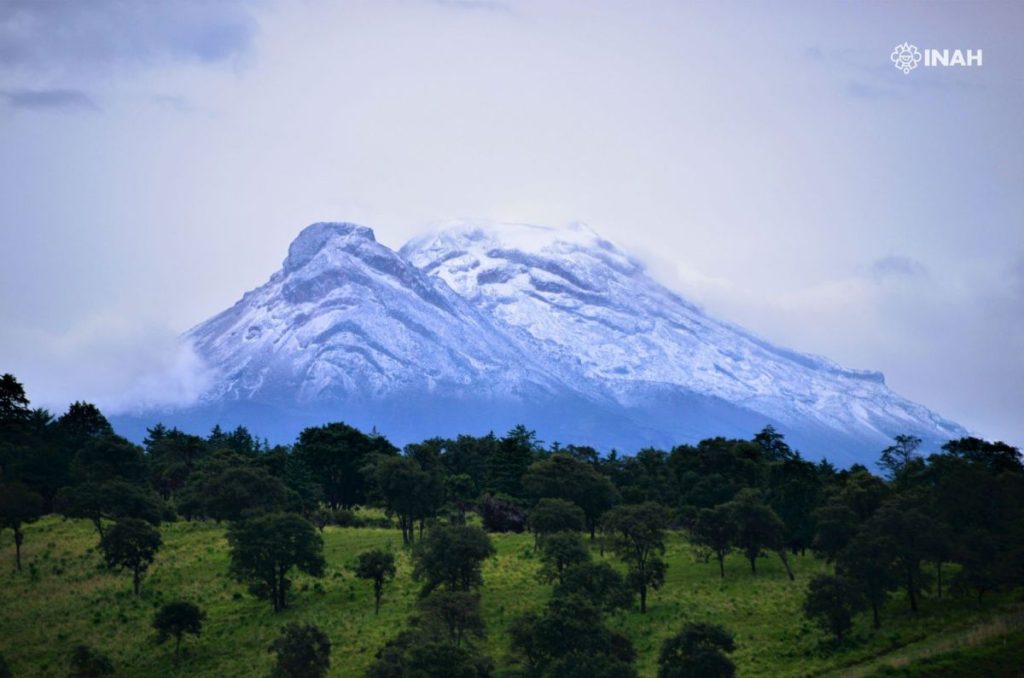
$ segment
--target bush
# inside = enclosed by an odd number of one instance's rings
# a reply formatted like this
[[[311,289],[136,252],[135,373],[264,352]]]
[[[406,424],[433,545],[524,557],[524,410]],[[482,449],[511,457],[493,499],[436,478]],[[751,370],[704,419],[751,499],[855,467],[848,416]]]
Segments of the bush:
[[[74,648],[70,658],[70,668],[69,677],[74,678],[96,678],[115,674],[112,661],[105,655],[87,645],[79,645]]]
[[[490,532],[509,532],[520,533],[525,530],[527,521],[526,511],[514,501],[496,496],[486,495],[481,501],[480,510],[484,528]]]
[[[289,623],[282,630],[281,636],[272,643],[268,651],[276,653],[276,660],[272,675],[276,678],[319,678],[326,675],[330,666],[331,643],[325,633],[317,625]]]
[[[353,510],[349,509],[340,508],[332,511],[332,521],[334,525],[341,527],[364,527],[364,522]]]
[[[659,678],[731,678],[735,673],[735,665],[725,654],[734,652],[735,646],[732,635],[722,626],[708,623],[686,623],[678,635],[665,640],[658,661],[659,668],[658,673]]]

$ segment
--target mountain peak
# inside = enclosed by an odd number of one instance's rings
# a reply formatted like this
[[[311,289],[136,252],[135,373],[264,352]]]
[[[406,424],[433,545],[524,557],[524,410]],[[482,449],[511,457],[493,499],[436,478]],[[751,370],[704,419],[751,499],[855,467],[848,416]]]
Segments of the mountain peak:
[[[318,222],[308,226],[302,230],[289,247],[288,256],[284,262],[284,269],[289,272],[299,269],[307,263],[321,250],[330,243],[337,242],[344,248],[368,242],[372,243],[376,242],[373,230],[367,227],[347,222]]]
[[[410,241],[403,249],[410,251],[434,240],[446,245],[461,244],[466,247],[476,247],[508,249],[516,249],[524,252],[535,253],[553,249],[563,249],[567,246],[584,247],[608,247],[607,243],[587,225],[581,222],[574,222],[562,228],[558,228],[518,222],[504,222],[476,219],[464,219],[442,223],[429,232]]]

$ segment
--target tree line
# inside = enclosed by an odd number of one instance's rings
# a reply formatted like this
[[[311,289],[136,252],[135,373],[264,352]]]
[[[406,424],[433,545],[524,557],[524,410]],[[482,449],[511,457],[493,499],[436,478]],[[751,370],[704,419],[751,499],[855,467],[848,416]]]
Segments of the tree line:
[[[511,660],[524,676],[635,676],[635,653],[628,638],[607,627],[607,615],[618,608],[645,611],[666,580],[665,541],[669,533],[684,533],[711,576],[726,577],[725,560],[739,554],[755,577],[760,559],[777,558],[793,581],[789,556],[809,551],[830,564],[830,572],[807,581],[804,612],[841,643],[857,614],[870,610],[875,628],[890,594],[901,589],[913,611],[923,595],[972,595],[981,603],[986,593],[1018,587],[1024,578],[1024,467],[1016,448],[971,437],[953,441],[925,457],[916,438],[901,435],[879,456],[880,477],[861,465],[841,470],[826,461],[807,461],[769,426],[749,440],[714,438],[668,450],[644,449],[631,456],[601,455],[590,446],[543,444],[522,425],[504,434],[430,439],[398,449],[376,431],[364,432],[340,422],[304,429],[292,446],[271,446],[241,427],[200,436],[156,424],[139,447],[116,434],[98,407],[78,401],[59,416],[31,407],[21,384],[11,375],[0,377],[0,526],[14,532],[16,569],[20,572],[24,525],[50,513],[91,521],[106,565],[130,574],[136,595],[162,543],[160,523],[181,519],[225,522],[230,550],[229,574],[278,611],[288,606],[292,572],[317,576],[325,570],[322,532],[329,524],[355,528],[368,522],[357,507],[380,507],[387,518],[371,525],[396,527],[409,550],[422,591],[415,616],[379,653],[368,675],[490,675],[495,663],[480,650],[486,629],[480,610],[481,564],[494,553],[489,533],[530,531],[540,563],[537,579],[553,587],[548,605],[514,620],[510,634]],[[659,660],[660,676],[732,675],[733,636],[720,627],[695,621],[664,642]],[[330,640],[315,626],[291,625],[274,646],[281,675],[322,675],[329,666]],[[393,553],[374,549],[357,555],[354,574],[373,583],[373,608],[378,611],[396,571]],[[200,633],[204,612],[180,600],[158,614],[162,636],[179,644],[184,633]],[[609,551],[623,564],[625,574],[592,555]]]

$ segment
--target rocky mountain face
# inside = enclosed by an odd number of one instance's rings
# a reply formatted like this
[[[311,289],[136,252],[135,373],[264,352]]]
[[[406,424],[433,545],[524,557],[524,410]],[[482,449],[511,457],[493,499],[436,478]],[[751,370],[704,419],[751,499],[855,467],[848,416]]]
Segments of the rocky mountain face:
[[[302,427],[336,419],[367,428],[375,426],[397,442],[461,433],[501,432],[523,422],[547,441],[572,442],[631,453],[647,445],[669,446],[715,435],[748,437],[770,423],[810,457],[826,456],[839,463],[873,460],[895,433],[913,433],[932,443],[965,434],[963,428],[889,391],[880,373],[845,369],[826,359],[780,348],[736,326],[712,318],[650,277],[643,265],[584,226],[559,229],[509,224],[457,223],[410,241],[397,253],[376,242],[371,229],[346,223],[317,223],[303,230],[292,244],[281,270],[230,308],[183,335],[214,372],[214,387],[191,409],[162,414],[165,421],[196,425],[242,423],[272,438],[289,441]]]

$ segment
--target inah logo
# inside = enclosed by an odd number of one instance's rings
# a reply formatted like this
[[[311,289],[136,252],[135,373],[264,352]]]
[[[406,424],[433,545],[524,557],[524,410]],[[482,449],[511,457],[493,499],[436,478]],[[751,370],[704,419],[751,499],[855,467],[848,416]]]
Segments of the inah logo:
[[[919,51],[915,45],[905,42],[896,46],[890,56],[893,65],[907,75],[918,66],[922,60],[925,67],[966,67],[983,65],[983,51],[979,49],[975,50],[969,49],[965,50],[933,49],[927,48]]]
[[[906,42],[896,46],[890,57],[895,66],[906,74],[917,67],[922,58],[921,54],[916,46]]]

